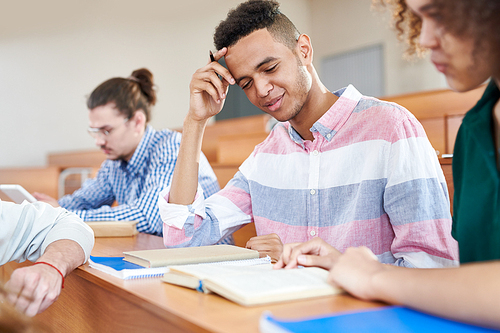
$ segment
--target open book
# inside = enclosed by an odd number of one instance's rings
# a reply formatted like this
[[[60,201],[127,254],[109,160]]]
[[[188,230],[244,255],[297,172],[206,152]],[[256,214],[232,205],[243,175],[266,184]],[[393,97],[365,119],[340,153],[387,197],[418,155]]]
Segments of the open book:
[[[251,266],[221,265],[186,265],[170,266],[170,271],[166,273],[162,279],[164,282],[171,283],[218,294],[241,305],[248,306],[310,298],[337,294],[342,290],[334,287],[327,283],[328,271],[314,267],[287,270],[283,269],[274,270],[269,262],[268,264]]]
[[[208,246],[192,247],[134,251],[123,252],[125,257],[124,260],[131,262],[144,267],[158,267],[174,265],[193,264],[199,263],[214,262],[259,258],[258,251],[230,245],[212,245]]]

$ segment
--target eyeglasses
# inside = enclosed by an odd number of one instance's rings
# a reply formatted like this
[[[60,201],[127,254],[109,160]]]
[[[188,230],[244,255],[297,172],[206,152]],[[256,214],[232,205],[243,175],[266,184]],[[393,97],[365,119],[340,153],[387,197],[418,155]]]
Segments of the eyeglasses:
[[[117,127],[108,129],[102,128],[103,127],[99,128],[88,127],[87,131],[94,139],[101,138],[106,139],[112,132],[114,130],[124,124],[130,120],[130,118],[125,118],[123,122],[119,125]]]

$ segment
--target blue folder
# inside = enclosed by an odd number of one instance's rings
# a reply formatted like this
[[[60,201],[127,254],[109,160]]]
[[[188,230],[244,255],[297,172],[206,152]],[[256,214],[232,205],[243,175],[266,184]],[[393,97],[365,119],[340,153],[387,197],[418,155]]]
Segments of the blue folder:
[[[120,271],[124,269],[143,269],[145,268],[141,266],[124,260],[123,261],[124,257],[104,257],[90,256],[90,258],[93,262],[98,264],[105,265],[114,269],[115,270]]]
[[[168,267],[164,267],[146,268],[124,260],[124,257],[102,257],[90,256],[89,266],[119,278],[127,280],[132,279],[152,277],[161,277],[169,270]]]
[[[362,333],[366,332],[375,333],[403,333],[408,332],[417,333],[448,332],[459,333],[500,332],[494,330],[441,318],[403,307],[397,306],[388,306],[390,307],[377,308],[372,310],[335,314],[327,316],[307,319],[303,320],[281,320],[274,317],[268,312],[263,314],[260,320],[260,328],[261,332],[269,333],[274,332],[295,332],[299,333],[312,332],[351,332]]]

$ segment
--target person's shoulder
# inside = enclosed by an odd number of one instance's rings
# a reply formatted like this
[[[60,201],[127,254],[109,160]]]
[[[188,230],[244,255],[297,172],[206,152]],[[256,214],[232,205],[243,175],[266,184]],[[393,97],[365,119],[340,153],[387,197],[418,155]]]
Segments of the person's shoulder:
[[[178,149],[181,139],[181,133],[168,129],[162,129],[153,133],[150,139],[149,148],[151,151],[164,152],[169,151],[173,149]]]
[[[156,167],[155,161],[162,164],[167,163],[171,161],[176,159],[179,150],[181,139],[181,133],[168,129],[162,129],[153,133],[150,139],[148,149],[148,154],[152,168]]]
[[[157,143],[180,143],[180,142],[182,135],[180,132],[168,129],[161,129],[163,130],[156,131],[153,135],[152,140]]]
[[[374,97],[363,96],[358,103],[354,111],[355,112],[365,112],[368,114],[375,114],[379,118],[383,118],[387,121],[399,122],[407,120],[416,120],[415,116],[406,108],[396,103],[379,99]]]

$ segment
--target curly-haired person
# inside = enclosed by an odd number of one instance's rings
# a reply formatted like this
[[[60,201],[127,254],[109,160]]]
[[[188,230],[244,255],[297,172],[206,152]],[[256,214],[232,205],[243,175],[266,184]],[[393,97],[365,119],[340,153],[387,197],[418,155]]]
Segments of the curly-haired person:
[[[257,236],[249,240],[246,246],[277,260],[282,253],[283,243],[303,242],[320,236],[340,253],[350,246],[367,245],[383,263],[407,267],[441,267],[457,265],[457,246],[451,235],[451,219],[446,185],[440,165],[420,123],[405,109],[398,105],[364,96],[351,85],[335,92],[329,92],[320,80],[312,62],[313,48],[309,36],[299,33],[295,26],[279,9],[278,2],[257,0],[244,2],[230,12],[225,20],[215,29],[214,40],[217,51],[214,55],[215,60],[225,57],[228,70],[214,60],[195,72],[191,80],[190,108],[185,119],[180,152],[171,187],[163,191],[160,206],[164,223],[164,241],[167,246],[193,246],[214,244],[226,235],[248,223],[255,222]],[[209,118],[221,111],[229,84],[238,84],[253,104],[279,121],[265,141],[258,145],[224,189],[205,200],[197,184],[197,165],[204,128]]]
[[[466,115],[458,133],[454,150],[453,171],[455,191],[453,225],[453,236],[459,241],[460,261],[468,263],[457,268],[445,269],[412,270],[381,264],[367,247],[351,248],[338,258],[331,246],[319,239],[294,246],[286,246],[278,266],[294,267],[298,264],[331,268],[330,281],[341,286],[357,297],[368,300],[380,300],[390,303],[401,304],[438,315],[490,327],[500,328],[500,286],[498,279],[500,272],[500,210],[499,202],[500,184],[500,63],[500,0],[408,0],[390,1],[379,1],[393,10],[394,23],[399,36],[408,42],[410,54],[426,48],[431,52],[430,58],[438,70],[444,74],[450,87],[459,92],[464,92],[475,88],[490,79],[482,98]]]

